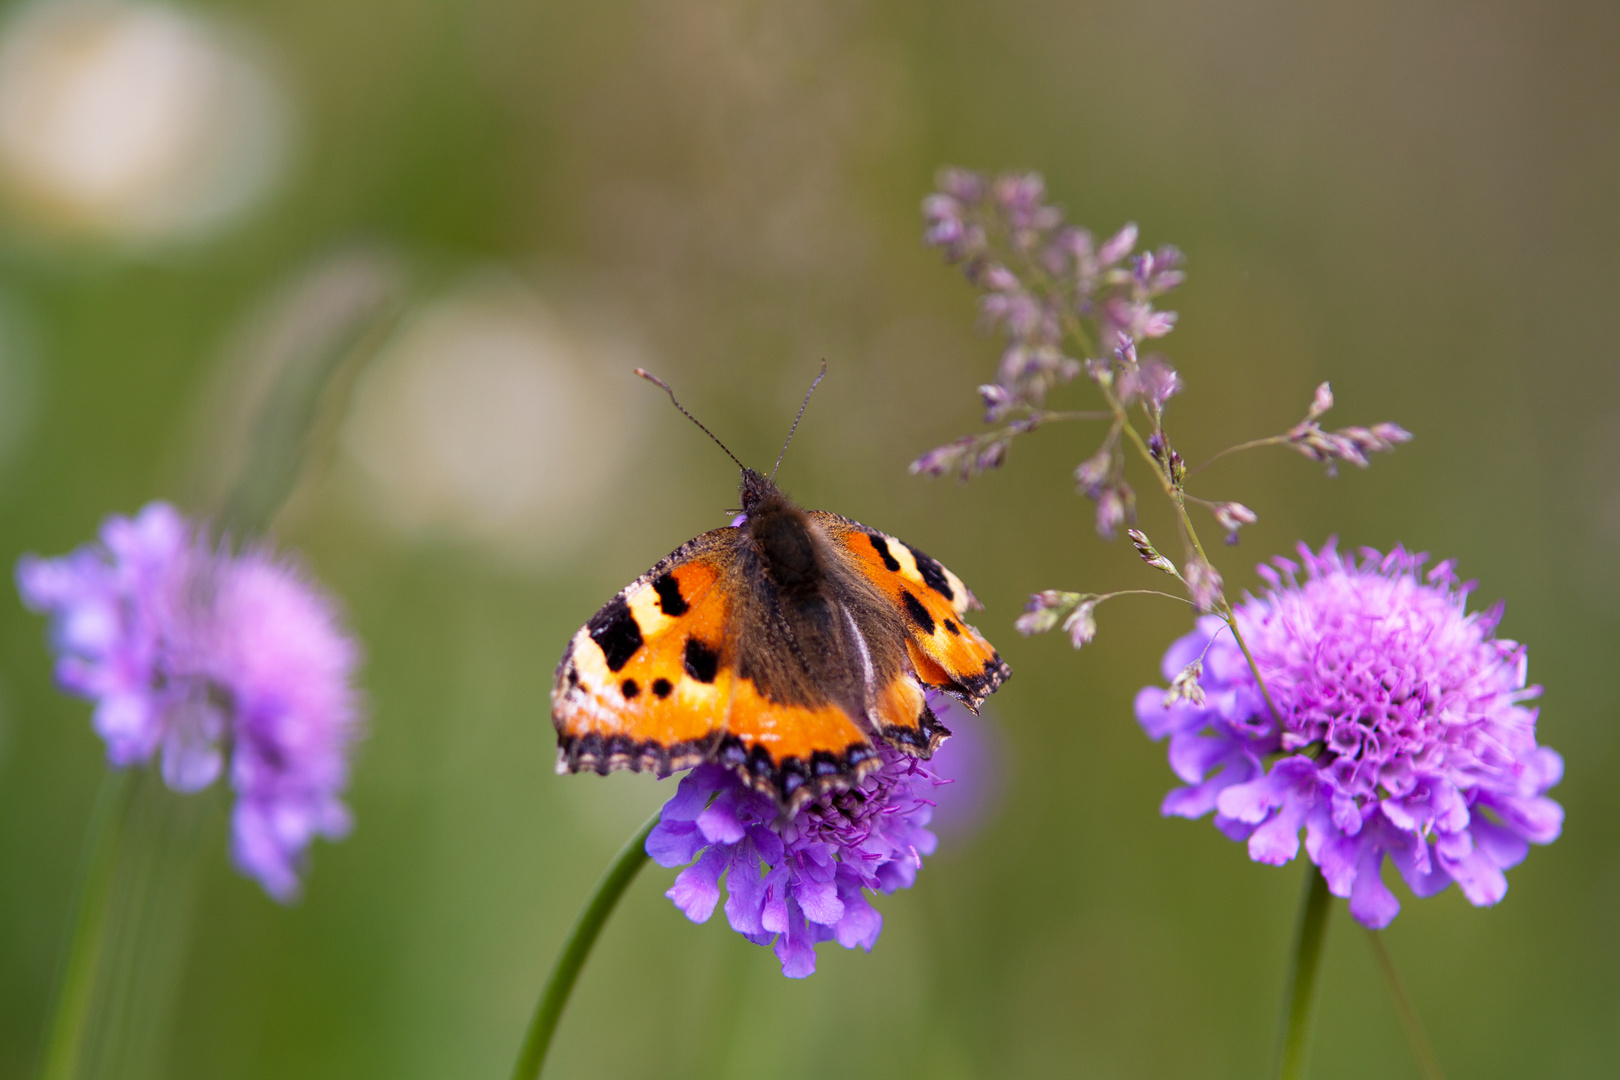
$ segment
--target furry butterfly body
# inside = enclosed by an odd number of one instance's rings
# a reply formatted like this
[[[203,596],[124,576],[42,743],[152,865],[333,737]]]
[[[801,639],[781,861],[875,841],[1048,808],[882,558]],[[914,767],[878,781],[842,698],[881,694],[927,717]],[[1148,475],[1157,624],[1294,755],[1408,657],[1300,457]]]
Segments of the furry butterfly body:
[[[572,639],[558,667],[552,694],[559,771],[651,770],[662,776],[710,760],[726,766],[791,813],[826,791],[849,788],[878,764],[878,742],[926,759],[949,733],[925,702],[928,687],[952,694],[974,711],[1011,673],[994,649],[962,617],[979,604],[959,579],[935,560],[885,534],[835,514],[801,510],[766,477],[746,468],[742,472],[742,523],[703,534],[677,549],[607,603]]]

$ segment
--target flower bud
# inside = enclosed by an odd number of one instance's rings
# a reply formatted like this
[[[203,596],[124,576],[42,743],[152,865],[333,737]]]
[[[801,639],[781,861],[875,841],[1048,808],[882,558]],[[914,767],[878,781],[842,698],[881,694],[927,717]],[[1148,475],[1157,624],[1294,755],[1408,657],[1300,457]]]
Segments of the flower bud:
[[[965,203],[976,203],[984,197],[987,184],[984,176],[978,172],[954,167],[948,167],[941,170],[936,179],[940,190]]]
[[[1226,544],[1235,546],[1238,541],[1238,530],[1245,525],[1254,524],[1257,520],[1256,513],[1244,505],[1236,502],[1219,502],[1210,507],[1217,521],[1226,532]]]
[[[1111,266],[1133,250],[1138,237],[1138,229],[1135,223],[1128,223],[1117,233],[1102,244],[1098,252],[1098,261],[1104,266]]]
[[[998,384],[985,384],[978,387],[978,392],[986,409],[985,423],[995,423],[1018,404],[1016,396],[1005,387]]]
[[[1094,614],[1097,602],[1093,599],[1081,602],[1063,623],[1063,629],[1069,634],[1071,643],[1076,650],[1093,641],[1097,630]]]
[[[1163,704],[1166,709],[1181,700],[1195,707],[1203,707],[1206,701],[1205,694],[1200,682],[1203,671],[1202,657],[1194,660],[1180,671],[1173,680],[1163,698]]]
[[[1131,511],[1127,497],[1128,488],[1121,484],[1104,487],[1097,498],[1098,504],[1096,515],[1096,532],[1105,539],[1111,540],[1116,537],[1119,526],[1125,523]]]
[[[1015,628],[1026,636],[1051,631],[1064,617],[1065,613],[1079,601],[1080,594],[1055,590],[1046,590],[1032,595],[1026,607],[1026,612],[1015,620]]]
[[[1143,532],[1137,529],[1130,529],[1127,534],[1141,558],[1150,566],[1173,576],[1178,576],[1176,568],[1172,562],[1157,551]]]
[[[1075,469],[1074,476],[1077,489],[1091,498],[1097,498],[1101,487],[1112,471],[1113,459],[1112,447],[1105,446],[1092,456],[1081,462]]]
[[[1306,417],[1306,421],[1313,421],[1319,418],[1332,408],[1334,404],[1334,397],[1329,382],[1324,381],[1316,389],[1313,400]]]

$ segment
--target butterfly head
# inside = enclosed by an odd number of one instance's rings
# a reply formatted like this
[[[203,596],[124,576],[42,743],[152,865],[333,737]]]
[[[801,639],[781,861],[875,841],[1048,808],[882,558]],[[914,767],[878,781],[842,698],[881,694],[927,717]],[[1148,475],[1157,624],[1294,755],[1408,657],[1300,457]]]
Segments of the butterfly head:
[[[751,520],[782,506],[790,505],[789,501],[771,479],[751,469],[744,467],[741,472],[740,491],[742,513]]]

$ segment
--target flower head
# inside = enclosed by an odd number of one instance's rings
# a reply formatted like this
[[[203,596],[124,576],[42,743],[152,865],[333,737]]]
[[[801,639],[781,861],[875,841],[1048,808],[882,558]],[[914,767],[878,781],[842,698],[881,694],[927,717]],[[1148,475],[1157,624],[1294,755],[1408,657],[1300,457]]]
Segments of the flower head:
[[[1168,680],[1202,655],[1204,702],[1148,686],[1136,700],[1137,718],[1153,739],[1169,735],[1171,768],[1188,784],[1165,797],[1163,813],[1193,818],[1215,810],[1215,824],[1232,839],[1247,841],[1251,859],[1278,866],[1296,857],[1303,827],[1307,854],[1359,921],[1374,928],[1388,925],[1400,907],[1380,875],[1387,854],[1417,896],[1430,896],[1455,882],[1476,907],[1497,903],[1507,892],[1504,871],[1525,858],[1529,843],[1550,844],[1560,833],[1563,809],[1544,794],[1562,777],[1560,755],[1536,744],[1536,710],[1523,704],[1541,692],[1526,683],[1527,654],[1523,645],[1494,637],[1502,606],[1469,614],[1465,606],[1472,583],[1459,583],[1449,560],[1423,573],[1424,555],[1363,549],[1360,561],[1340,555],[1331,541],[1318,553],[1300,545],[1303,567],[1283,558],[1260,570],[1272,587],[1236,607],[1236,619],[1280,715],[1275,719],[1241,652],[1219,617],[1208,616],[1167,651],[1163,669]]]
[[[296,897],[303,854],[314,837],[342,838],[350,823],[340,795],[347,783],[347,755],[359,731],[359,703],[352,682],[360,651],[343,629],[333,603],[296,568],[261,547],[235,554],[209,546],[206,533],[165,503],[152,503],[132,519],[109,517],[96,543],[54,560],[25,556],[17,566],[17,582],[25,606],[50,615],[58,683],[65,691],[95,701],[93,724],[114,767],[142,765],[159,756],[164,781],[177,792],[194,792],[213,784],[229,762],[230,782],[238,795],[232,817],[232,850],[236,865],[280,901]]]
[[[880,766],[851,789],[826,795],[784,821],[771,798],[752,790],[730,771],[716,764],[702,764],[684,776],[647,842],[648,854],[663,867],[685,866],[666,895],[695,923],[709,920],[719,900],[721,877],[727,882],[726,917],[734,930],[756,944],[772,944],[786,977],[803,978],[815,972],[815,944],[832,939],[845,948],[873,948],[882,929],[882,917],[867,899],[867,892],[890,893],[913,884],[924,855],[932,854],[938,841],[930,830],[935,788],[947,783],[924,762],[883,745],[879,747]]]

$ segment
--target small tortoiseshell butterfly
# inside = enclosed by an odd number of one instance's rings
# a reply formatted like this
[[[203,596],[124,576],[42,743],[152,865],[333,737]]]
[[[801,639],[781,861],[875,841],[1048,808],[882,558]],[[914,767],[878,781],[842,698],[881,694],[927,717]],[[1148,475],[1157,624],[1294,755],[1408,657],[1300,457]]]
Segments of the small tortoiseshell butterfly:
[[[925,687],[948,692],[974,711],[1011,673],[992,646],[961,616],[980,605],[956,575],[922,552],[886,534],[833,513],[800,510],[769,479],[739,463],[742,518],[686,542],[613,598],[574,635],[555,673],[552,717],[559,736],[558,772],[652,769],[660,776],[712,760],[728,767],[791,814],[824,792],[848,788],[879,764],[876,740],[927,759],[949,733],[925,702]],[[671,394],[669,387],[638,368],[637,373]]]

